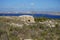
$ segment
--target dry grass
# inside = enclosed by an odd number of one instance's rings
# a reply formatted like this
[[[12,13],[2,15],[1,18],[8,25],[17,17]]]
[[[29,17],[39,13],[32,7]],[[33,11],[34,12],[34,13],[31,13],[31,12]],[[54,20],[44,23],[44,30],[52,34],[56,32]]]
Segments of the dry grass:
[[[36,24],[30,25],[26,26],[28,25],[24,25],[21,29],[20,27],[15,27],[11,25],[7,24],[8,23],[20,23],[19,19],[17,20],[15,16],[14,19],[8,19],[4,17],[0,17],[0,40],[19,40],[23,39],[21,40],[27,39],[40,40],[60,40],[60,24],[59,26],[60,20],[59,22],[60,19],[53,19],[55,20],[59,23],[55,25],[57,26],[52,28],[53,27],[48,27],[45,25],[40,24],[36,23],[40,20],[41,21],[50,20],[52,19],[44,18],[37,18],[39,19],[35,18]],[[17,16],[17,18],[18,18],[18,17]]]

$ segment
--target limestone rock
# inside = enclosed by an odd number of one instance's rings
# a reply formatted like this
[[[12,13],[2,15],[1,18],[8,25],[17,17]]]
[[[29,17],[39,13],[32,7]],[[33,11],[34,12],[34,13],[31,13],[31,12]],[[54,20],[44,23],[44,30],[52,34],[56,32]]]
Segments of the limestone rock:
[[[35,23],[34,18],[33,16],[27,15],[22,15],[18,17],[20,18],[20,20],[26,24],[29,23],[27,24],[31,23]]]

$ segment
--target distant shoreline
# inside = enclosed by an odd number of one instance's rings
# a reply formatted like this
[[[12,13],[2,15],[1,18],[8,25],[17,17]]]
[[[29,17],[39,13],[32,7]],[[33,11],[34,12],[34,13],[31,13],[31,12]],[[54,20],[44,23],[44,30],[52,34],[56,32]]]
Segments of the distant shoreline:
[[[0,14],[0,16],[15,16],[26,15],[31,15],[35,17],[42,17],[53,18],[59,18],[60,20],[60,15],[56,15],[44,14]]]

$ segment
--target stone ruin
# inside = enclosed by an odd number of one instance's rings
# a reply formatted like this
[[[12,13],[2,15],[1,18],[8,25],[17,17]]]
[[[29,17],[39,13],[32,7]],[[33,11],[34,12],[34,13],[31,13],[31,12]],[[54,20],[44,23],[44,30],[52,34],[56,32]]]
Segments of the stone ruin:
[[[35,23],[34,18],[33,16],[27,15],[21,15],[20,17],[19,15],[19,19],[26,24],[33,23]]]

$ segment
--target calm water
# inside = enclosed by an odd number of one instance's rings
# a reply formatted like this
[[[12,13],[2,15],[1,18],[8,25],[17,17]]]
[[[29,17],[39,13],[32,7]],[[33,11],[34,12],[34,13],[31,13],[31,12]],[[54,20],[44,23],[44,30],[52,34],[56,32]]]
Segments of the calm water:
[[[0,14],[0,16],[15,16],[26,15],[31,15],[35,17],[41,17],[44,16],[42,17],[53,18],[59,18],[60,20],[60,15],[55,15],[43,14]]]

